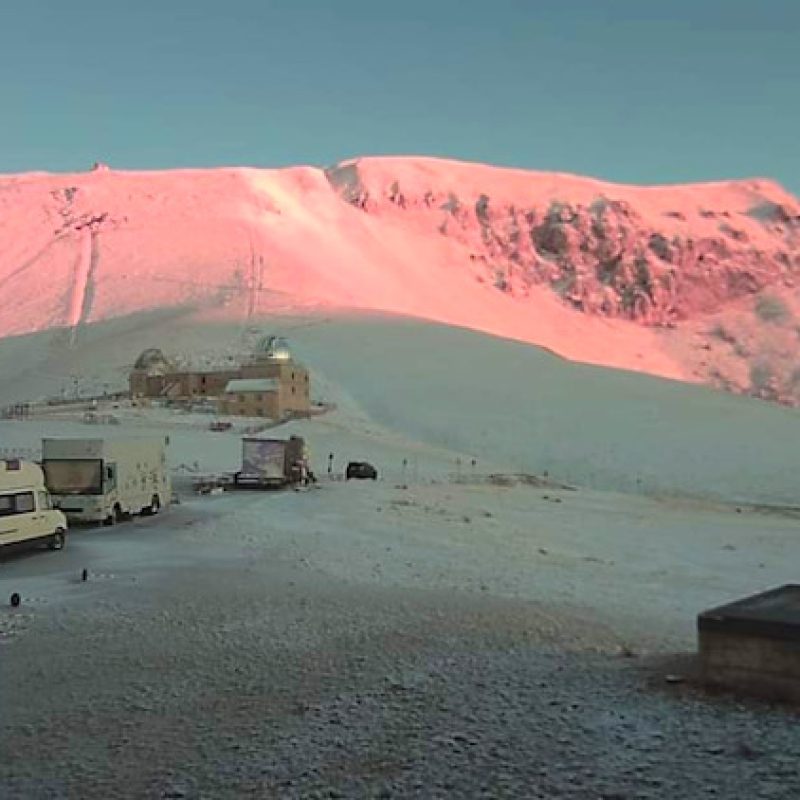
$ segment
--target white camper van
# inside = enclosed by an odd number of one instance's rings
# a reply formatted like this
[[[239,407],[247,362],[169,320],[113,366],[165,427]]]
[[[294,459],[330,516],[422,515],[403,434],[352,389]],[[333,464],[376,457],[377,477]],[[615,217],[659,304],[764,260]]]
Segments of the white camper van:
[[[100,522],[109,525],[127,518],[133,514],[155,514],[168,505],[172,495],[169,473],[166,461],[165,440],[152,438],[113,439],[44,439],[42,446],[42,465],[47,486],[55,503],[72,522]]]
[[[0,548],[23,543],[48,543],[51,549],[61,549],[66,542],[67,521],[63,513],[53,508],[50,495],[46,489],[42,470],[37,464],[15,460],[6,461],[0,460]]]

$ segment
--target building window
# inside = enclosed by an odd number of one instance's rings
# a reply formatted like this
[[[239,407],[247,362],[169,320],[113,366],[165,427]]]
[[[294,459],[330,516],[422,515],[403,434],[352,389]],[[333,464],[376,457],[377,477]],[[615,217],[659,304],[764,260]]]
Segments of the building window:
[[[292,386],[291,389],[291,393],[294,394],[296,393],[296,390],[294,386]]]
[[[243,404],[244,402],[245,404],[245,396],[240,394],[239,396],[238,394],[238,402]]]

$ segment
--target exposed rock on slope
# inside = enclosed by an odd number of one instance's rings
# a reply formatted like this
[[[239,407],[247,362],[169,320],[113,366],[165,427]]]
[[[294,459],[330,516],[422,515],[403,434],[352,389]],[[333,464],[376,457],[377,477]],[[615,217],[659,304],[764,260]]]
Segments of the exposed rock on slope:
[[[486,167],[407,159],[365,159],[336,166],[326,174],[345,200],[368,213],[413,218],[468,247],[470,260],[484,266],[486,280],[501,290],[524,296],[533,285],[548,285],[577,310],[609,317],[625,317],[649,324],[662,325],[720,309],[727,303],[777,282],[791,282],[800,265],[800,205],[776,184],[758,180],[682,187],[642,188],[618,186],[588,179],[501,170],[486,171]]]

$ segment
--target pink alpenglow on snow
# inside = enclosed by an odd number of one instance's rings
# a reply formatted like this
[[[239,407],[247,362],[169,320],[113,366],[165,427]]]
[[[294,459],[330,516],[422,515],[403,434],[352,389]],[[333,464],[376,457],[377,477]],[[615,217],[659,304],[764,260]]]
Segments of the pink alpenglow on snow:
[[[544,346],[570,359],[698,381],[679,347],[665,343],[664,332],[722,312],[756,293],[785,286],[800,269],[800,204],[773,181],[753,180],[649,188],[617,185],[578,176],[513,170],[436,159],[392,157],[351,160],[327,170],[306,167],[272,170],[246,168],[149,172],[111,171],[103,163],[81,174],[30,173],[0,177],[0,337],[64,326],[74,331],[93,321],[154,309],[191,308],[244,317],[291,309],[366,310],[406,315],[462,326]]]

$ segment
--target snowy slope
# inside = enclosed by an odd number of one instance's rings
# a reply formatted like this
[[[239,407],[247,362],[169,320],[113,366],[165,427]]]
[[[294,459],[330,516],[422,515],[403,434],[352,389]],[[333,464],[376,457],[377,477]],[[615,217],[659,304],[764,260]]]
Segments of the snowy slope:
[[[60,175],[33,173],[0,178],[0,336],[61,327],[74,331],[86,323],[145,310],[210,307],[232,318],[248,318],[278,308],[373,309],[455,324],[545,346],[571,359],[694,380],[709,378],[649,324],[719,310],[728,302],[789,279],[796,267],[797,201],[768,180],[675,187],[643,188],[620,186],[575,176],[528,172],[423,158],[380,158],[345,163],[326,171],[305,167],[280,170],[235,169],[129,172],[106,170]]]
[[[800,417],[796,411],[687,384],[628,372],[575,364],[534,347],[465,330],[406,319],[331,316],[298,318],[278,317],[261,320],[262,330],[286,334],[296,354],[312,371],[312,396],[337,403],[347,429],[388,429],[422,445],[464,454],[464,463],[475,456],[482,470],[549,471],[553,477],[595,488],[637,492],[689,494],[707,498],[798,505],[797,444]],[[51,333],[0,342],[0,404],[72,391],[72,376],[80,376],[81,391],[125,388],[128,367],[144,347],[161,346],[169,353],[224,358],[243,351],[243,327],[196,316],[142,317],[136,327],[132,318],[85,328],[74,349],[54,343]]]
[[[510,469],[540,472],[548,470],[553,477],[597,488],[636,492],[679,493],[735,500],[800,505],[796,440],[800,426],[799,412],[686,384],[626,372],[570,363],[540,349],[462,330],[406,321],[359,321],[298,329],[291,337],[299,354],[356,397],[373,419],[429,444],[437,444]]]

